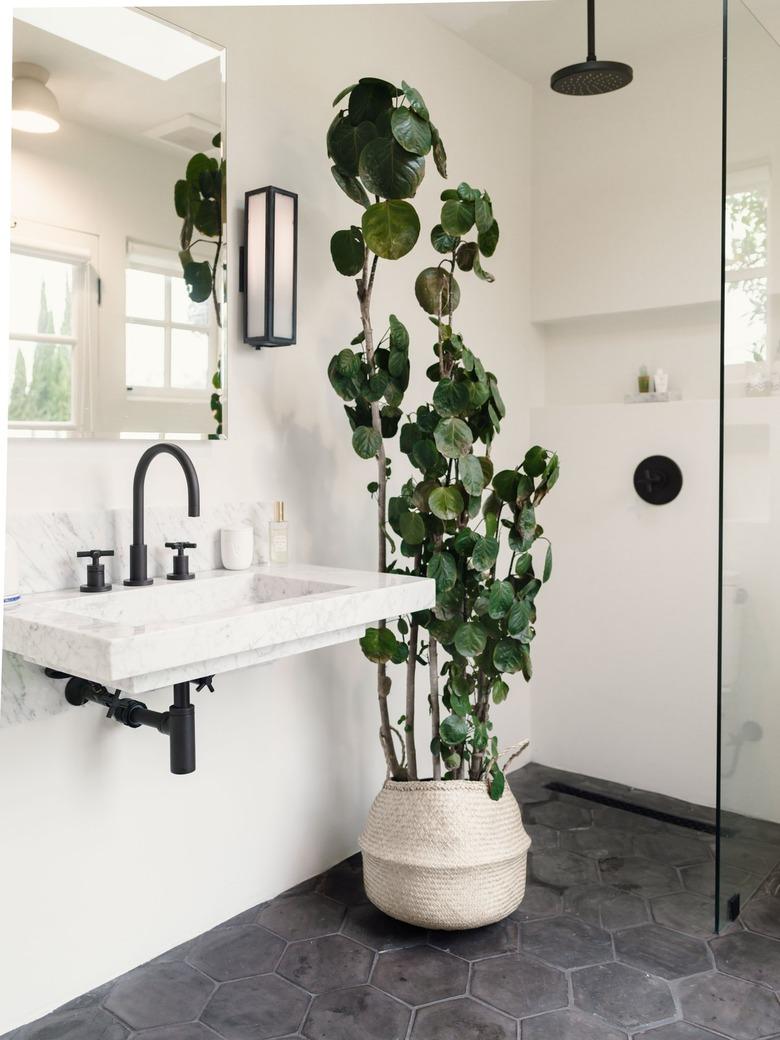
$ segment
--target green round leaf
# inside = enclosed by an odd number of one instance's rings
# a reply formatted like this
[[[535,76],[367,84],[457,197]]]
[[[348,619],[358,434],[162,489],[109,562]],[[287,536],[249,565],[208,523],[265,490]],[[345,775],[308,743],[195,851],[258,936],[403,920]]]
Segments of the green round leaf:
[[[452,417],[440,421],[434,432],[435,445],[441,453],[448,458],[459,458],[469,453],[473,440],[471,429],[462,419]]]
[[[464,456],[460,461],[459,466],[459,476],[467,493],[473,496],[480,495],[485,485],[485,477],[481,463],[479,458],[472,454]]]
[[[450,746],[461,744],[466,738],[468,734],[468,724],[465,719],[455,714],[451,714],[444,719],[440,725],[440,735],[442,742]]]
[[[487,643],[487,634],[483,626],[478,622],[467,622],[460,625],[455,634],[454,643],[456,649],[462,656],[473,658],[479,656],[484,650]]]
[[[221,222],[221,213],[219,203],[214,199],[203,199],[197,208],[194,213],[194,224],[197,230],[207,237],[215,237],[219,234]]]
[[[481,572],[485,572],[490,570],[496,561],[499,550],[499,542],[493,537],[480,537],[475,546],[472,555],[472,566],[477,570]]]
[[[548,581],[552,573],[553,564],[552,547],[548,544],[545,556],[542,581],[544,582]]]
[[[513,470],[503,470],[494,475],[492,482],[492,486],[499,498],[508,503],[513,503],[516,499],[519,480],[519,476],[517,472]]]
[[[514,673],[522,669],[523,657],[522,644],[511,638],[506,638],[499,641],[496,645],[493,654],[493,665],[500,673]]]
[[[429,113],[424,101],[419,92],[404,81],[402,81],[401,88],[412,110],[424,120],[429,120]]]
[[[352,84],[339,92],[332,102],[332,106],[335,107],[340,101],[354,90],[357,84]]]
[[[389,342],[391,351],[408,351],[410,341],[408,332],[406,328],[396,315],[392,314],[389,317],[389,323],[390,335]]]
[[[460,301],[460,290],[457,282],[448,271],[435,267],[429,267],[420,272],[415,283],[415,295],[422,308],[428,313],[436,315],[445,314],[456,309]]]
[[[397,651],[398,642],[392,631],[386,628],[368,628],[363,636],[359,641],[364,655],[371,661],[378,664],[387,663],[393,658]]]
[[[365,249],[362,232],[356,226],[352,228],[335,232],[330,241],[330,249],[333,262],[337,270],[343,275],[353,277],[362,270],[365,257]]]
[[[479,231],[477,242],[480,252],[485,256],[490,257],[494,254],[499,238],[499,225],[494,219],[489,228],[485,232]]]
[[[494,581],[491,585],[488,594],[488,610],[490,617],[497,620],[504,617],[510,609],[514,601],[514,591],[512,585],[507,581]]]
[[[495,281],[495,277],[493,275],[482,268],[479,257],[475,256],[473,264],[473,270],[477,277],[484,281],[491,283]]]
[[[445,149],[437,128],[432,124],[431,125],[433,156],[437,170],[442,177],[446,178],[447,174],[447,157]]]
[[[383,80],[366,78],[361,80],[351,91],[348,109],[350,122],[356,126],[365,121],[374,122],[382,112],[390,107],[395,94],[395,86]]]
[[[528,476],[533,477],[537,477],[542,475],[547,465],[546,451],[541,447],[537,445],[529,449],[524,457],[523,467]]]
[[[178,216],[183,219],[188,215],[190,204],[190,186],[186,180],[181,179],[175,183],[174,194],[174,199],[175,209]]]
[[[478,232],[483,233],[487,231],[493,222],[493,218],[492,207],[489,201],[484,195],[480,195],[475,201],[475,221]]]
[[[406,512],[401,514],[399,525],[401,534],[404,540],[411,545],[418,545],[424,541],[426,533],[425,523],[420,513]]]
[[[360,155],[358,170],[361,179],[369,192],[387,199],[402,199],[414,196],[425,172],[425,162],[423,158],[404,149],[393,138],[383,137],[374,137],[363,149]]]
[[[431,242],[434,248],[439,252],[444,254],[452,252],[457,242],[457,238],[451,236],[446,233],[439,223],[432,230],[430,236]]]
[[[508,694],[509,688],[508,684],[500,678],[495,678],[491,685],[491,695],[494,703],[499,704],[506,700]]]
[[[363,214],[362,225],[363,235],[368,248],[383,259],[398,259],[409,253],[416,243],[420,229],[420,223],[415,209],[407,202],[396,200],[388,200],[371,205]]]
[[[459,198],[445,200],[441,213],[441,225],[446,233],[455,236],[462,236],[468,233],[474,224],[474,203]]]
[[[355,176],[347,174],[339,170],[337,166],[331,166],[331,172],[336,182],[344,193],[353,201],[367,209],[370,204],[370,200],[365,190],[359,181]]]
[[[361,458],[368,459],[374,457],[379,450],[382,440],[381,435],[371,427],[361,426],[357,426],[353,432],[352,439],[352,444],[355,451]]]
[[[210,266],[207,261],[196,262],[192,261],[184,265],[183,272],[187,292],[192,302],[203,302],[209,298],[212,292],[212,275]]]
[[[455,558],[449,553],[445,551],[439,551],[433,553],[427,567],[427,576],[435,580],[438,593],[448,592],[455,584],[457,579],[457,566]]]
[[[459,247],[456,254],[456,263],[460,270],[467,271],[472,270],[478,251],[477,243],[471,242],[464,242]]]
[[[448,377],[439,381],[433,395],[433,404],[437,412],[444,418],[460,414],[467,410],[470,404],[470,397],[467,384],[463,382],[455,382]]]
[[[507,630],[511,636],[519,636],[527,627],[530,621],[531,615],[531,605],[525,598],[517,598],[513,603],[509,611],[507,622]]]
[[[391,118],[391,126],[392,134],[398,144],[409,152],[419,156],[427,154],[432,145],[432,134],[430,124],[409,108],[402,107],[393,110]]]
[[[372,122],[364,121],[355,126],[347,116],[339,115],[333,121],[327,135],[327,147],[329,155],[342,173],[353,176],[358,174],[360,155],[367,144],[376,137],[376,129]]]
[[[464,510],[465,506],[462,496],[456,486],[437,487],[429,496],[429,509],[436,516],[444,521],[457,519]]]

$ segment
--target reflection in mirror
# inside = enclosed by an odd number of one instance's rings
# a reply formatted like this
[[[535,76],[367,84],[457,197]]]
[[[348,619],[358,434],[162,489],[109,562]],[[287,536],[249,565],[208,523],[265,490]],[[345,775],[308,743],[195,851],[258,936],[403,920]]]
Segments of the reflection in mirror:
[[[54,437],[216,439],[226,436],[226,276],[225,255],[224,53],[221,48],[139,11],[125,8],[17,10],[14,22],[14,76],[12,168],[11,291],[8,422],[11,436]]]

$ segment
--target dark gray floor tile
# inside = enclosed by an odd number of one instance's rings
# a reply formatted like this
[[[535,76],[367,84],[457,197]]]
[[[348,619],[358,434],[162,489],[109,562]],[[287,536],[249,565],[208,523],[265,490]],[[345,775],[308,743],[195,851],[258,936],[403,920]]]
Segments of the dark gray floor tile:
[[[714,919],[714,905],[712,899],[687,891],[661,897],[651,900],[651,911],[654,918],[658,923],[697,937],[708,938],[713,935]]]
[[[247,924],[255,923],[260,913],[270,905],[271,900],[267,900],[248,909],[230,918],[216,926],[218,928],[229,928],[241,926]],[[203,938],[202,934],[193,941],[197,941]]]
[[[594,825],[588,829],[563,832],[561,836],[561,847],[587,856],[593,859],[599,860],[611,857],[632,855],[633,849],[634,832]]]
[[[323,875],[317,889],[320,893],[348,906],[356,906],[368,902],[363,883],[362,865],[347,861],[331,869]]]
[[[666,982],[623,964],[611,963],[580,969],[572,974],[574,1002],[581,1010],[599,1015],[609,1023],[624,1028],[634,1029],[640,1026],[673,1017],[676,1011],[671,993]]]
[[[218,1034],[200,1022],[165,1026],[132,1034],[130,1040],[219,1040]]]
[[[567,914],[558,917],[524,924],[520,928],[520,949],[557,967],[566,969],[601,963],[613,959],[611,936],[604,930],[573,915]]]
[[[273,971],[285,948],[285,941],[258,924],[245,924],[237,927],[215,930],[200,939],[188,955],[189,962],[217,981],[227,981]]]
[[[771,870],[761,885],[761,893],[771,895],[780,899],[780,865]]]
[[[559,847],[559,835],[558,831],[550,827],[540,824],[523,823],[532,843],[531,847],[536,850]]]
[[[638,836],[635,840],[635,850],[638,855],[672,865],[679,866],[700,862],[712,862],[712,854],[709,842],[678,833],[662,832]]]
[[[595,805],[593,811],[594,824],[601,826],[640,833],[644,832],[661,830],[663,825],[660,821],[644,815],[614,808],[610,806]]]
[[[514,920],[522,922],[546,917],[555,916],[561,912],[562,906],[562,897],[558,891],[536,883],[530,882],[526,884],[524,897],[519,907],[510,915]]]
[[[144,966],[136,969],[118,979],[104,1003],[105,1007],[133,1028],[138,1029],[190,1021],[198,1018],[215,987],[213,982],[195,969],[181,962],[172,962]]]
[[[645,1040],[717,1040],[717,1036],[709,1031],[685,1022],[680,1021],[634,1034],[634,1040],[641,1038]]]
[[[295,940],[314,937],[338,931],[345,913],[344,906],[325,896],[313,891],[305,892],[281,897],[273,900],[269,906],[258,915],[258,922],[272,931],[289,940]]]
[[[553,798],[553,792],[545,787],[544,782],[527,774],[523,768],[509,773],[507,778],[510,789],[519,803],[521,807],[546,801]]]
[[[678,997],[685,1020],[737,1040],[754,1040],[777,1033],[780,1028],[780,1005],[772,993],[751,983],[718,973],[706,976],[698,976],[678,983]]]
[[[679,978],[710,970],[712,965],[704,940],[693,938],[655,924],[646,924],[617,933],[614,937],[616,960],[665,979]]]
[[[715,862],[712,860],[681,868],[684,888],[713,899],[715,894]],[[722,864],[721,871],[721,881],[724,888],[731,888],[742,893],[743,900],[753,894],[758,887],[760,880],[757,876],[752,875],[745,871]]]
[[[418,927],[401,922],[387,916],[371,904],[348,909],[343,929],[344,934],[378,951],[415,946],[427,940],[427,931]]]
[[[329,935],[313,939],[299,941],[289,945],[277,968],[277,973],[311,993],[317,994],[333,989],[337,989],[367,983],[373,960],[373,953],[364,946],[342,935]]]
[[[780,989],[780,941],[747,931],[735,931],[712,940],[711,945],[717,968],[722,972],[771,987],[776,990]]]
[[[113,986],[114,979],[96,988],[74,998],[56,1009],[57,1012],[77,1010],[94,1006],[101,1004],[103,1000]]]
[[[423,1008],[417,1011],[411,1035],[411,1040],[453,1040],[457,1038],[472,1040],[515,1040],[517,1033],[516,1023],[503,1014],[467,998],[463,998]]]
[[[468,960],[476,960],[486,957],[511,952],[516,952],[518,943],[517,924],[511,920],[506,920],[480,928],[463,931],[437,931],[431,933],[430,940],[432,945]]]
[[[406,1034],[410,1017],[409,1010],[388,995],[368,986],[334,991],[315,997],[303,1027],[303,1035],[311,1040],[402,1040]]]
[[[721,847],[722,862],[754,874],[765,875],[780,861],[780,849],[776,846],[753,841],[737,836],[727,838],[722,842]]]
[[[79,1010],[55,1012],[36,1022],[23,1026],[13,1034],[14,1040],[124,1040],[129,1036],[129,1031],[104,1010],[93,1006]]]
[[[521,1027],[521,1040],[626,1040],[626,1033],[614,1027],[607,1025],[603,1020],[592,1014],[576,1009],[569,1009],[542,1015],[525,1020]]]
[[[602,860],[599,865],[602,882],[645,898],[652,898],[680,889],[681,883],[674,868],[642,857],[633,856],[629,857],[615,857]]]
[[[745,927],[755,932],[775,938],[780,940],[780,899],[770,895],[758,895],[751,899],[743,911],[740,918]]]
[[[736,832],[744,838],[778,846],[778,856],[780,860],[780,824],[749,817],[742,815],[723,811],[722,822],[725,828]]]
[[[541,824],[554,829],[560,830],[589,827],[592,821],[591,812],[572,804],[564,800],[557,799],[529,808],[525,814],[526,819],[532,824]]]
[[[520,1017],[565,1007],[568,1003],[568,984],[563,972],[520,954],[511,954],[484,960],[476,963],[473,970],[471,984],[472,995],[515,1017]]]
[[[269,974],[222,984],[208,1003],[201,1020],[227,1040],[262,1040],[296,1032],[304,1018],[310,999],[303,991],[275,975]]]
[[[427,946],[419,946],[410,949],[384,952],[378,956],[371,978],[372,985],[412,1005],[421,1005],[465,994],[468,982],[469,970],[466,962],[444,951]]]
[[[610,931],[646,922],[650,918],[647,903],[641,898],[608,885],[596,884],[595,885],[579,886],[568,889],[564,897],[564,909],[590,923],[604,928]]]
[[[550,849],[530,853],[529,858],[529,866],[531,877],[538,882],[560,888],[597,881],[596,863],[581,855],[561,849]]]

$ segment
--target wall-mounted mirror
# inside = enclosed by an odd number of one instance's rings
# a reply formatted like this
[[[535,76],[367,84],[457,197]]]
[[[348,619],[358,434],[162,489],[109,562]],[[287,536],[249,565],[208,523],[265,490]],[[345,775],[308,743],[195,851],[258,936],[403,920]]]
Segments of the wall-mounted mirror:
[[[11,289],[8,423],[11,436],[53,437],[214,439],[225,436],[227,419],[225,214],[224,55],[222,48],[132,8],[52,8],[17,10],[13,25],[14,96],[12,159]]]

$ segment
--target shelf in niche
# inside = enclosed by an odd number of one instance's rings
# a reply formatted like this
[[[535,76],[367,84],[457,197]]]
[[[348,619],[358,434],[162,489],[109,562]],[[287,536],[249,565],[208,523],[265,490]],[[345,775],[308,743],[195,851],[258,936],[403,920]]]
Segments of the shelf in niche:
[[[624,404],[638,404],[661,403],[677,402],[682,400],[681,391],[676,391],[658,392],[653,391],[642,393],[638,392],[624,395]]]

